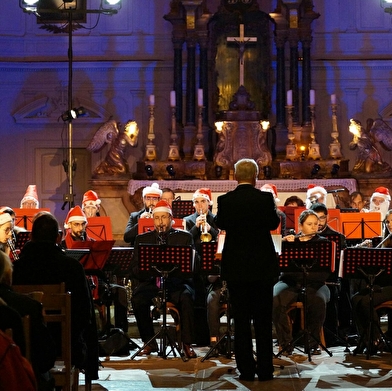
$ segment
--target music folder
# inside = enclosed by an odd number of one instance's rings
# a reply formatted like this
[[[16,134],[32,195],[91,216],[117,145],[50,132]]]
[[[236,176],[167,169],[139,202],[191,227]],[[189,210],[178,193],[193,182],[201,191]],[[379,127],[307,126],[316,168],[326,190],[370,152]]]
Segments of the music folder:
[[[82,264],[85,269],[97,269],[102,270],[114,244],[116,240],[102,240],[98,241],[75,241],[71,243],[70,249],[86,249],[90,250],[80,259],[80,263]]]

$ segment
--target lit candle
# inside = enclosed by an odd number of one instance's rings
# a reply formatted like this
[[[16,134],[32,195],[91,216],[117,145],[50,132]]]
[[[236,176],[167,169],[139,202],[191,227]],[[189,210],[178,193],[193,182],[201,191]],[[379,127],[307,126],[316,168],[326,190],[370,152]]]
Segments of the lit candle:
[[[201,107],[203,106],[203,89],[198,89],[198,106]]]
[[[292,97],[292,90],[288,90],[287,93],[287,102],[286,102],[288,106],[292,106],[293,102]]]
[[[175,91],[171,91],[170,94],[170,105],[171,107],[175,107],[176,105],[176,96]]]
[[[331,94],[331,104],[336,104],[336,94]]]
[[[150,95],[149,98],[149,102],[150,106],[154,106],[155,104],[155,97],[154,95]]]
[[[310,90],[310,105],[315,105],[315,90]]]

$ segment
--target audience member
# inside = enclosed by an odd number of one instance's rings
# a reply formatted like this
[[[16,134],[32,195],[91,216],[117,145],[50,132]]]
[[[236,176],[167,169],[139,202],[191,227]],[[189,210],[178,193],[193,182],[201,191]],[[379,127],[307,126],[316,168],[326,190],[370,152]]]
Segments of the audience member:
[[[364,198],[361,192],[357,191],[355,191],[350,194],[350,208],[356,209],[359,211],[363,209],[365,205]]]
[[[284,204],[284,206],[299,207],[303,207],[304,205],[304,203],[302,199],[301,199],[297,196],[294,195],[287,198]]]
[[[19,260],[15,261],[13,278],[16,285],[35,284],[58,284],[65,281],[67,291],[71,292],[72,314],[71,318],[72,326],[72,336],[71,340],[72,362],[76,367],[85,371],[86,379],[93,380],[98,379],[98,340],[95,319],[95,315],[90,290],[83,267],[78,261],[71,257],[66,256],[63,249],[57,244],[59,235],[59,225],[54,216],[48,212],[41,212],[36,215],[33,222],[30,241],[25,244],[21,252]]]
[[[273,319],[279,343],[286,354],[290,355],[293,350],[293,340],[292,329],[289,324],[287,313],[289,306],[297,301],[302,291],[303,273],[298,267],[298,272],[294,271],[286,272],[281,273],[279,280],[274,286],[273,303]],[[326,316],[326,305],[330,298],[330,292],[325,282],[330,273],[314,270],[307,271],[307,284],[306,288],[307,300],[307,329],[313,338],[310,338],[310,354],[321,354],[317,341]],[[304,210],[299,217],[299,227],[300,231],[298,235],[289,235],[282,239],[290,245],[295,246],[301,242],[307,242],[311,243],[326,240],[326,239],[318,234],[319,219],[317,214],[312,210]]]
[[[169,205],[164,201],[159,201],[152,211],[155,229],[136,236],[134,248],[134,255],[131,264],[131,268],[133,276],[137,281],[132,297],[132,304],[140,335],[143,342],[146,343],[154,336],[153,321],[151,315],[150,307],[152,304],[152,299],[158,295],[159,290],[155,282],[156,278],[152,276],[146,279],[142,278],[139,274],[139,246],[142,244],[161,244],[187,246],[193,245],[192,235],[185,231],[172,228],[172,211]],[[191,346],[193,338],[194,317],[193,300],[194,290],[189,281],[181,279],[175,278],[169,276],[167,280],[167,288],[168,300],[174,303],[179,310],[181,321],[181,338],[184,354],[189,358],[195,358],[196,354]],[[155,340],[145,347],[140,353],[140,355],[148,355],[154,352],[158,352],[158,346]]]
[[[279,202],[279,201],[277,189],[275,185],[273,184],[264,184],[259,190],[264,191],[272,193],[276,206]],[[277,213],[280,219],[280,231],[283,237],[284,236],[286,235],[286,216],[284,212],[277,208]]]
[[[88,191],[84,193],[82,203],[82,209],[85,214],[87,218],[96,217],[100,216],[100,209],[101,201],[98,196],[96,192],[92,190],[88,190]]]
[[[310,184],[308,185],[307,196],[305,203],[306,209],[309,209],[312,204],[318,202],[316,203],[321,203],[326,205],[327,190],[324,187],[315,185],[314,184]]]
[[[276,212],[276,207],[272,194],[266,192],[262,192],[255,188],[259,170],[256,162],[252,159],[241,159],[234,164],[234,174],[238,184],[236,189],[218,197],[218,209],[216,219],[217,226],[226,232],[226,237],[222,253],[221,270],[221,278],[227,282],[229,296],[235,327],[234,343],[235,357],[241,380],[253,381],[256,373],[259,381],[269,380],[273,378],[272,313],[272,297],[273,287],[278,275],[278,264],[270,231],[278,227],[280,220]],[[252,320],[256,342],[256,360],[255,362],[252,340]]]
[[[20,203],[20,208],[27,209],[38,209],[39,207],[39,202],[37,194],[37,189],[36,185],[29,185],[27,188],[26,192]]]
[[[40,389],[46,387],[50,384],[54,385],[54,381],[50,376],[49,371],[54,365],[56,357],[55,350],[55,345],[49,331],[44,323],[42,312],[42,304],[26,295],[15,292],[11,289],[12,281],[13,267],[10,258],[5,254],[0,251],[0,297],[22,317],[29,315],[30,326],[31,346],[31,360],[35,375]]]
[[[161,198],[162,194],[162,191],[157,183],[153,183],[152,185],[144,188],[142,194],[144,206],[142,210],[136,212],[132,212],[130,215],[129,220],[125,229],[124,237],[124,241],[133,245],[136,237],[138,234],[138,222],[139,218],[148,218],[152,217],[152,212],[155,206]]]

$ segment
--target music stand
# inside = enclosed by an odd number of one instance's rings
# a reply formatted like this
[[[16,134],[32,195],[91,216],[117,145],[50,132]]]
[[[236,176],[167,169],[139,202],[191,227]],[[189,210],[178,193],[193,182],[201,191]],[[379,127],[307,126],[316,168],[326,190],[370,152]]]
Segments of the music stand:
[[[341,228],[339,231],[345,235],[346,239],[359,239],[363,240],[382,235],[382,231],[381,212],[371,212],[365,213],[359,212],[357,213],[343,213],[340,218],[341,222]]]
[[[22,232],[18,232],[16,236],[16,240],[15,247],[18,249],[22,249],[26,242],[30,240],[31,232],[32,231],[20,231]]]
[[[344,250],[344,257],[342,270],[345,275],[353,276],[351,278],[360,278],[364,277],[367,279],[369,290],[369,317],[368,340],[366,358],[370,359],[371,350],[373,343],[374,319],[373,321],[374,303],[374,283],[377,277],[384,272],[391,275],[392,263],[392,252],[390,249],[382,248],[348,248]],[[376,324],[382,338],[391,352],[391,347],[385,335],[382,331],[380,325]],[[365,337],[361,335],[358,344],[358,348]],[[353,353],[355,355],[358,353],[356,348]]]
[[[177,343],[173,340],[168,332],[166,318],[167,307],[166,281],[170,274],[174,272],[181,274],[181,277],[191,276],[193,271],[193,248],[189,246],[161,245],[151,244],[140,244],[138,249],[139,251],[139,275],[142,277],[161,276],[162,300],[162,308],[163,320],[161,328],[158,332],[131,356],[131,360],[135,358],[140,352],[152,342],[160,339],[161,345],[160,354],[165,360],[168,356],[167,349],[168,342],[170,344],[171,350],[176,357],[176,350],[184,362],[189,360],[179,348]]]
[[[304,344],[305,350],[308,354],[308,361],[311,362],[311,355],[309,343],[311,338],[327,352],[331,358],[332,354],[320,341],[320,340],[309,332],[307,322],[307,276],[310,271],[330,271],[334,270],[334,259],[335,255],[333,242],[327,241],[307,242],[307,241],[296,243],[282,242],[282,252],[279,261],[281,271],[290,272],[295,272],[302,271],[302,283],[301,292],[304,311],[304,328],[296,339],[292,343],[293,347],[301,337],[304,337]],[[277,358],[281,355],[285,349],[283,347],[277,354]]]
[[[114,275],[122,277],[128,277],[130,273],[130,266],[133,255],[134,247],[113,247],[107,259],[103,269],[104,272],[108,272],[110,275]]]
[[[13,210],[15,214],[15,218],[14,225],[17,226],[21,227],[27,230],[31,230],[34,217],[37,213],[44,211],[46,212],[50,212],[50,208],[36,208],[38,209],[30,208],[13,208]]]
[[[173,217],[176,218],[181,219],[185,217],[194,213],[194,209],[193,202],[192,200],[174,200],[172,203],[172,209]]]

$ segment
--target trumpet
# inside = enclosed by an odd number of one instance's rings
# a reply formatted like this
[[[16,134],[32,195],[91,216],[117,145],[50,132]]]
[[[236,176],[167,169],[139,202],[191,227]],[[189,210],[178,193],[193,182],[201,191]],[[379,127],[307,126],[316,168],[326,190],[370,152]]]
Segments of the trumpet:
[[[203,222],[201,223],[200,228],[201,232],[200,237],[201,242],[209,242],[212,240],[212,236],[208,231],[207,229],[206,214],[203,214],[201,210],[199,214],[203,219]]]

